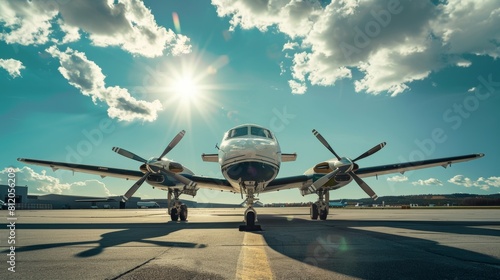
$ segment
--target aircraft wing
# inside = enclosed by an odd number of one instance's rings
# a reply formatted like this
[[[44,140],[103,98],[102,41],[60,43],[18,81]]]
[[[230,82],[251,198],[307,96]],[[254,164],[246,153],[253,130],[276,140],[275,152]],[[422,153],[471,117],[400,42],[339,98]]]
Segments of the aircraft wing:
[[[93,174],[101,176],[103,178],[107,176],[133,180],[137,180],[141,178],[144,174],[140,171],[121,169],[107,167],[78,164],[59,162],[48,161],[32,159],[18,158],[18,161],[30,164],[50,167],[55,171],[59,169],[68,170],[75,172],[79,172]]]
[[[101,176],[103,178],[108,176],[130,180],[139,180],[144,174],[139,171],[97,166],[78,164],[48,161],[32,159],[18,158],[18,161],[30,164],[44,166],[52,168],[55,171],[59,169],[68,170],[75,172],[79,172],[97,175]],[[187,174],[179,174],[196,183],[198,187],[216,190],[228,191],[232,192],[234,190],[227,180]]]
[[[275,179],[268,184],[262,193],[263,193],[288,189],[297,188],[301,189],[309,187],[313,182],[313,175],[297,175],[299,176],[294,176]],[[195,175],[185,174],[180,174],[183,176],[197,184],[197,187],[215,190],[234,192],[233,188],[226,179],[213,178],[209,177]]]
[[[264,190],[263,193],[282,190],[295,188],[302,189],[309,187],[313,182],[313,175],[297,175],[299,176],[294,176],[274,179],[274,180],[270,182]]]
[[[394,173],[403,173],[407,171],[432,167],[441,166],[445,168],[449,166],[454,163],[463,162],[479,158],[484,156],[484,154],[468,154],[470,155],[457,156],[453,157],[433,159],[420,161],[402,163],[398,163],[378,166],[363,168],[358,169],[355,173],[360,177],[366,177],[382,175]]]
[[[197,187],[204,188],[212,190],[218,190],[223,191],[234,192],[233,188],[226,179],[214,178],[196,175],[186,174],[179,174],[186,178],[196,183]]]

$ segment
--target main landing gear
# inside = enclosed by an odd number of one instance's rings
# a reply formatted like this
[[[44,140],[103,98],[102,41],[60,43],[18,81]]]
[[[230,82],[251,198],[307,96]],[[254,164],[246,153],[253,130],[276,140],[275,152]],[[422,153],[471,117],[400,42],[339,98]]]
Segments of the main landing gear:
[[[257,219],[257,213],[253,207],[254,200],[258,200],[254,197],[255,188],[254,184],[253,186],[250,185],[243,188],[241,188],[246,190],[247,198],[246,202],[248,206],[244,214],[244,217],[245,225],[240,225],[239,227],[239,231],[261,231],[262,229],[260,225],[256,225]]]
[[[328,204],[329,198],[329,191],[327,190],[320,189],[317,191],[318,197],[318,201],[310,205],[310,216],[312,220],[317,220],[319,216],[320,220],[326,220],[329,212],[329,208]]]
[[[179,219],[182,221],[186,221],[188,216],[188,207],[179,200],[179,196],[180,196],[182,192],[181,191],[177,189],[171,190],[169,188],[168,193],[168,213],[170,216],[172,221],[178,221]],[[172,203],[172,193],[174,196],[174,200]]]

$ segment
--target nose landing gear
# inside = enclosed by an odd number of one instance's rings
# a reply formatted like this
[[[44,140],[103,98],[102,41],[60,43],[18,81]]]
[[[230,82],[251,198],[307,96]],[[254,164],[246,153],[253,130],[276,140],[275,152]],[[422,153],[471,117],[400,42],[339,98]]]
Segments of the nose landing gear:
[[[262,229],[260,225],[256,225],[257,219],[257,213],[253,207],[253,204],[255,199],[254,194],[255,190],[255,186],[246,186],[247,199],[246,202],[248,206],[244,214],[244,217],[245,225],[240,225],[239,227],[239,231],[261,231]]]

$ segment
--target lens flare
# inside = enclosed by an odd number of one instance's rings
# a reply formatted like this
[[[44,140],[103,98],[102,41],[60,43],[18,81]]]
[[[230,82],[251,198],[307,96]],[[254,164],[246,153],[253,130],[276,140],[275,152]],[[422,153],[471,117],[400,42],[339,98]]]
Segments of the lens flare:
[[[175,12],[173,12],[172,15],[174,25],[176,32],[180,34],[181,33],[181,29],[179,17],[177,13]]]

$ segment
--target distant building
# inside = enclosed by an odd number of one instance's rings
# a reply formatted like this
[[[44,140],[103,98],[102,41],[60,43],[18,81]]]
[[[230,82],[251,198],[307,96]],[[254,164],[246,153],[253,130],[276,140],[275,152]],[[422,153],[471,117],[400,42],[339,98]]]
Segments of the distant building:
[[[51,204],[53,209],[71,209],[108,208],[106,209],[113,208],[120,208],[121,197],[119,196],[110,197],[106,200],[102,201],[103,198],[97,197],[79,196],[75,196],[56,194],[45,194],[47,195],[34,196],[30,195],[30,203],[39,204]],[[131,197],[125,204],[125,208],[137,208],[137,203],[142,198],[138,197]]]
[[[28,186],[15,186],[15,197],[16,209],[78,209],[101,208],[119,208],[120,206],[121,196],[108,197],[104,202],[102,197],[76,196],[57,194],[33,195],[32,194],[28,195]],[[8,203],[9,186],[5,185],[0,185],[0,200],[2,200],[6,203]],[[142,199],[139,197],[131,197],[125,204],[125,208],[137,208],[137,202]]]
[[[16,186],[15,189],[15,199],[16,203],[27,203],[28,201],[28,187],[26,186]],[[8,203],[9,195],[8,197],[9,192],[8,191],[10,187],[7,185],[0,185],[0,200],[5,201],[3,202]]]

